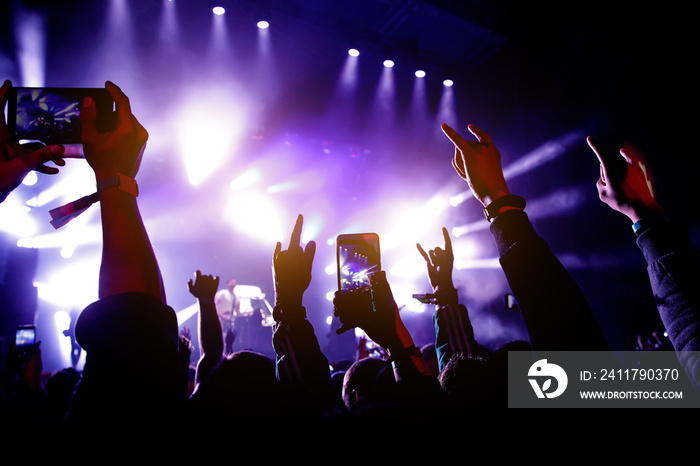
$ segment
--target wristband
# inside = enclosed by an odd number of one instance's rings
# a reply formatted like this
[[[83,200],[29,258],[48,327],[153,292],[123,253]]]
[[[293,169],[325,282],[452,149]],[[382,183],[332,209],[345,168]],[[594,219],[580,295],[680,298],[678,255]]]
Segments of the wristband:
[[[117,172],[115,176],[97,181],[97,189],[95,193],[89,195],[67,204],[49,211],[52,219],[49,223],[56,229],[60,228],[79,215],[96,202],[99,201],[99,193],[103,190],[110,187],[116,187],[121,191],[125,192],[135,197],[138,197],[138,185],[134,179]]]
[[[487,220],[491,223],[499,214],[499,210],[504,207],[513,207],[520,210],[524,210],[526,203],[525,199],[520,196],[512,194],[507,194],[496,199],[483,209]]]
[[[415,357],[422,357],[421,350],[414,345],[410,346],[402,349],[395,353],[390,354],[389,360],[393,369],[395,370],[397,369],[397,365],[402,363],[402,361],[408,360]]]
[[[641,219],[633,224],[632,227],[634,233],[637,237],[641,235],[648,227],[654,224],[657,224],[661,222],[668,221],[665,217],[647,217]]]
[[[118,172],[115,176],[97,181],[97,191],[99,192],[107,188],[115,186],[121,191],[123,191],[135,197],[138,197],[138,186],[135,179],[129,177]]]

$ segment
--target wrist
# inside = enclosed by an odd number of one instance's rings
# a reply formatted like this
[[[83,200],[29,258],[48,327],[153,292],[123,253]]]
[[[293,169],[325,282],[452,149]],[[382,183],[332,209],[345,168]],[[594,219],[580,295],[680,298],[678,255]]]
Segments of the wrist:
[[[458,295],[458,291],[453,287],[436,287],[434,290],[435,299],[434,300],[434,304],[439,307],[452,304],[457,304],[459,299]]]
[[[665,211],[662,206],[657,204],[653,206],[646,206],[643,208],[639,208],[631,209],[629,213],[627,213],[628,218],[632,221],[633,224],[648,218],[657,218],[665,216]]]
[[[524,210],[526,203],[525,199],[520,196],[508,193],[509,194],[502,195],[494,199],[487,203],[485,201],[483,211],[488,221],[491,222],[501,214],[509,210]]]
[[[110,176],[97,179],[97,191],[101,193],[106,190],[114,191],[114,190],[126,193],[134,197],[138,197],[139,192],[136,180],[118,172]]]

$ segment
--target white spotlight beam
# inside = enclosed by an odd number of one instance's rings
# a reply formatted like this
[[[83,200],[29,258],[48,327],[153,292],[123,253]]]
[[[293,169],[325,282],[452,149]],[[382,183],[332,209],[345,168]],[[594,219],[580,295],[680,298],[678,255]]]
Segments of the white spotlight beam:
[[[18,10],[17,22],[16,26],[17,34],[17,53],[23,85],[29,87],[40,87],[44,86],[45,76],[44,64],[46,39],[44,30],[46,30],[45,19],[40,13]]]
[[[506,180],[509,180],[528,172],[556,159],[566,153],[573,147],[583,142],[586,136],[580,131],[572,131],[556,139],[545,143],[532,151],[519,158],[503,169],[503,173]],[[450,198],[450,202],[454,207],[471,198],[471,191],[466,190]]]

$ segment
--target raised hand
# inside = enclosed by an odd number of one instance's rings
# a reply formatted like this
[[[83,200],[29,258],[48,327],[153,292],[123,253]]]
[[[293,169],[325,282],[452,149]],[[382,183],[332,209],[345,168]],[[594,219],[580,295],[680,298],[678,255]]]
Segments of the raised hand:
[[[646,216],[653,215],[663,215],[664,209],[656,200],[652,176],[643,154],[633,148],[620,148],[620,157],[614,157],[611,153],[592,137],[587,137],[587,143],[599,159],[601,175],[596,184],[601,201],[608,205],[613,209],[627,216],[634,223]]]
[[[291,235],[288,248],[282,251],[282,245],[278,242],[274,251],[272,268],[275,293],[275,306],[280,306],[282,310],[290,311],[301,308],[303,295],[310,284],[312,273],[312,266],[316,248],[315,241],[310,241],[304,250],[301,245],[301,235],[303,224],[303,217],[299,214]]]
[[[129,98],[124,94],[120,88],[108,80],[105,85],[115,102],[116,124],[113,130],[105,133],[100,133],[97,129],[96,123],[97,117],[95,103],[91,97],[84,99],[81,110],[82,141],[86,160],[95,172],[97,180],[108,178],[114,176],[118,173],[134,178],[139,169],[144,148],[148,137],[148,133],[132,114]]]
[[[474,125],[467,126],[469,130],[478,140],[467,140],[447,124],[442,124],[441,128],[445,135],[455,144],[455,152],[452,162],[453,166],[457,172],[468,184],[474,196],[485,206],[497,198],[510,193],[502,171],[501,154],[494,144],[489,134]]]
[[[59,166],[66,165],[63,159],[64,147],[57,145],[41,146],[43,145],[20,145],[18,141],[14,141],[7,128],[3,112],[0,119],[0,202],[4,201],[8,194],[19,186],[29,172],[33,170],[45,174],[51,175],[59,173],[58,167],[45,166],[50,161]],[[12,83],[7,79],[0,88],[0,103],[4,109]]]
[[[436,293],[440,291],[449,291],[454,289],[452,275],[454,256],[450,237],[447,229],[443,227],[442,231],[445,241],[445,245],[444,249],[438,247],[426,253],[419,243],[416,245],[420,253],[426,261],[428,277],[431,285]]]
[[[207,299],[205,298],[213,299],[218,289],[219,283],[219,277],[210,275],[202,275],[200,271],[196,270],[194,282],[191,278],[188,283],[189,290],[192,295],[199,299]]]

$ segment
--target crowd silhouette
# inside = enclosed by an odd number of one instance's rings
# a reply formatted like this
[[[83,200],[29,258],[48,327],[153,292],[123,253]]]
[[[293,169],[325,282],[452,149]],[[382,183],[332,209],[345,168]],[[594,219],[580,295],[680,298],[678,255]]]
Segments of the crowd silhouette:
[[[418,253],[425,261],[434,312],[435,344],[417,347],[401,316],[384,271],[371,274],[369,287],[334,295],[333,311],[341,323],[338,334],[358,328],[383,349],[382,357],[361,357],[335,373],[322,350],[304,306],[304,295],[311,282],[316,243],[301,244],[304,217],[300,213],[285,246],[279,242],[271,255],[274,296],[272,339],[275,358],[250,350],[229,352],[215,301],[220,279],[197,270],[187,284],[199,307],[197,326],[200,359],[193,361],[189,335],[179,333],[175,312],[167,303],[158,263],[139,210],[134,184],[149,134],[132,113],[128,98],[115,83],[105,83],[116,104],[116,125],[108,132],[96,131],[94,101],[85,98],[81,113],[82,140],[86,161],[94,172],[100,204],[103,247],[99,281],[99,299],[82,310],[71,331],[87,357],[81,373],[69,367],[41,381],[41,350],[37,343],[28,356],[19,357],[12,348],[0,380],[2,416],[55,426],[106,428],[127,424],[145,430],[179,427],[182,422],[193,421],[202,427],[224,417],[251,425],[288,419],[324,422],[345,422],[390,419],[429,421],[462,418],[466,411],[507,408],[507,355],[509,351],[610,351],[609,345],[584,293],[528,218],[526,200],[510,191],[503,174],[500,152],[486,131],[469,124],[470,139],[443,123],[442,131],[454,145],[453,167],[483,207],[506,280],[518,304],[529,339],[513,341],[493,350],[481,345],[453,280],[454,255],[449,231],[443,227],[444,244],[430,249],[417,244]],[[624,148],[617,157],[590,136],[587,141],[601,168],[597,186],[601,201],[630,220],[637,244],[646,262],[650,285],[671,346],[694,388],[700,387],[700,318],[693,288],[698,281],[696,264],[683,235],[655,199],[650,169],[639,152]],[[19,146],[2,120],[0,127],[0,200],[4,200],[31,170],[54,176],[64,164],[61,145],[38,147]],[[7,80],[0,89],[0,101],[4,104],[12,84]]]

